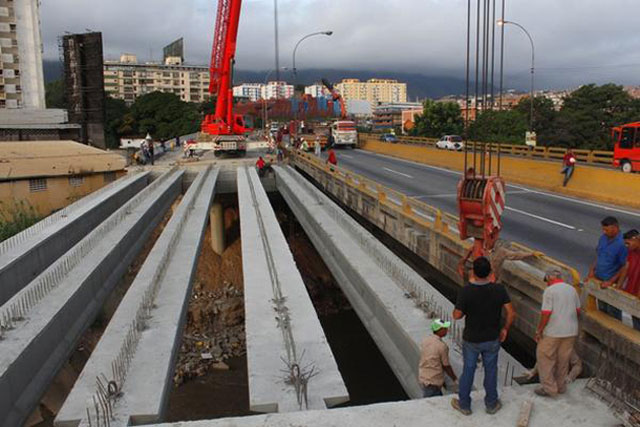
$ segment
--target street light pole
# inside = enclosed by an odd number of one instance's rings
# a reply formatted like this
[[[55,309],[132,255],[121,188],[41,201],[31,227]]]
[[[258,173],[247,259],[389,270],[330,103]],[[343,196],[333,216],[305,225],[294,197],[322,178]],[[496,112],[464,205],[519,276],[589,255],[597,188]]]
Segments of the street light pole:
[[[530,96],[531,100],[530,113],[530,131],[533,131],[534,109],[534,81],[535,59],[535,49],[533,40],[531,36],[527,30],[521,25],[515,22],[500,19],[497,22],[498,25],[503,26],[507,24],[511,24],[519,28],[526,34],[529,39],[531,46],[531,83]]]
[[[264,82],[263,86],[265,87],[265,95],[262,99],[263,103],[263,127],[266,132],[267,112],[267,106],[266,89],[267,81],[274,71],[278,71],[278,75],[280,70],[272,69],[270,70],[269,70],[265,76]],[[284,71],[288,70],[288,68],[283,66],[282,70]],[[276,99],[278,98],[277,93],[278,92],[276,89]]]
[[[296,56],[296,52],[299,46],[304,40],[313,36],[317,36],[322,35],[331,36],[333,33],[333,31],[321,31],[317,32],[311,33],[301,38],[297,43],[294,48],[293,53],[292,69],[294,77],[294,94],[295,92],[295,86],[297,83],[297,79]]]

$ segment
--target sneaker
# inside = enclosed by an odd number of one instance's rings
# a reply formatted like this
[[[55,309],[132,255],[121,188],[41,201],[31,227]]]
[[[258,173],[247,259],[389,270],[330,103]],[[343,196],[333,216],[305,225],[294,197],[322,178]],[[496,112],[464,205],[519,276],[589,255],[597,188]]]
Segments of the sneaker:
[[[496,413],[502,408],[502,404],[500,400],[497,400],[497,401],[493,408],[486,408],[486,413],[492,415]]]
[[[452,398],[451,403],[452,407],[461,413],[466,416],[472,415],[472,411],[469,409],[463,409],[460,405],[460,401],[456,398]]]
[[[534,393],[539,396],[546,397],[552,397],[543,387],[539,387],[534,390]]]

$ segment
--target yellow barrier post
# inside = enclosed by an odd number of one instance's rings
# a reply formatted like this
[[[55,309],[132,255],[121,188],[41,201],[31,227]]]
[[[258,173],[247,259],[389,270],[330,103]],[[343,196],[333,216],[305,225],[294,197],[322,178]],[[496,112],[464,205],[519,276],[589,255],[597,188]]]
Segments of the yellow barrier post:
[[[378,197],[378,201],[381,203],[385,203],[387,198],[386,195],[386,194],[380,185],[376,185]]]
[[[402,210],[404,214],[411,216],[413,215],[413,212],[410,203],[409,205],[409,201],[406,195],[403,195],[402,198]]]

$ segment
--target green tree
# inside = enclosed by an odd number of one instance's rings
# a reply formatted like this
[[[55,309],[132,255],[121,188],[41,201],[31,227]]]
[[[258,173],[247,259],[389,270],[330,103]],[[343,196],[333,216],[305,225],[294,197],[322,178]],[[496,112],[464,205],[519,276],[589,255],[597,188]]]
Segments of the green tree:
[[[140,135],[148,133],[152,135],[155,139],[168,139],[173,138],[178,135],[183,135],[195,132],[198,130],[200,123],[200,116],[197,105],[184,102],[177,96],[173,94],[157,92],[154,92],[138,98],[131,108],[131,114],[135,122],[135,128]]]
[[[410,134],[416,136],[423,136],[437,138],[447,134],[461,134],[463,129],[463,120],[460,108],[458,104],[453,102],[437,102],[428,98],[424,103],[423,113],[415,118],[415,125]]]
[[[534,97],[534,112],[533,129],[537,132],[538,145],[550,145],[550,141],[553,139],[556,132],[556,120],[558,113],[555,108],[552,100],[544,96]],[[527,123],[530,123],[531,107],[530,97],[524,97],[514,109],[527,119]],[[519,142],[524,142],[525,134],[523,133],[520,138]]]
[[[106,115],[105,130],[107,145],[110,148],[114,148],[119,146],[119,139],[123,136],[130,134],[133,130],[133,127],[125,127],[125,118],[129,110],[123,100],[111,98],[112,97],[107,96],[105,102]]]
[[[553,145],[574,147],[584,149],[611,149],[610,136],[610,131],[613,126],[640,119],[640,101],[633,99],[621,86],[613,84],[607,84],[600,86],[590,84],[581,87],[565,98],[563,106],[558,114],[554,134],[550,137]]]
[[[480,112],[476,120],[469,124],[469,137],[473,140],[487,142],[494,142],[515,144],[524,143],[525,135],[528,128],[528,115],[525,115],[516,109],[512,110],[488,110]]]
[[[52,81],[45,84],[45,100],[47,108],[57,108],[62,109],[66,108],[64,98],[64,86],[63,82],[60,78],[59,80]]]

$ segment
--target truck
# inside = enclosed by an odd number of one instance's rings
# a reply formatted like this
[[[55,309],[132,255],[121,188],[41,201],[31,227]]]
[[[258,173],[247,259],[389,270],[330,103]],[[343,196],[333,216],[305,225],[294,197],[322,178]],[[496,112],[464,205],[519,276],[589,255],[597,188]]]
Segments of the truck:
[[[347,120],[341,120],[334,122],[331,126],[331,133],[334,139],[334,145],[337,147],[348,147],[355,148],[357,144],[358,137],[355,122]]]
[[[612,128],[612,138],[614,146],[614,151],[613,166],[621,169],[624,173],[636,172],[640,172],[640,122],[634,122]]]

